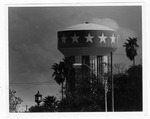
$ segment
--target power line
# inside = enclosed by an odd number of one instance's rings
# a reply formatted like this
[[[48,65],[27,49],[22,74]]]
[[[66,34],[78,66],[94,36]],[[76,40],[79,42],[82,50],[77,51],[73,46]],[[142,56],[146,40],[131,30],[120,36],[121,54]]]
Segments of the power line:
[[[21,92],[32,88],[33,87],[29,87],[19,90],[17,90],[17,92]]]
[[[126,54],[115,54],[115,53],[112,55],[125,55],[126,57]],[[138,55],[142,55],[142,53],[138,53]]]
[[[16,86],[25,85],[48,85],[53,83],[57,83],[55,82],[32,82],[26,83],[19,82],[15,83],[9,83],[11,86],[16,85]]]

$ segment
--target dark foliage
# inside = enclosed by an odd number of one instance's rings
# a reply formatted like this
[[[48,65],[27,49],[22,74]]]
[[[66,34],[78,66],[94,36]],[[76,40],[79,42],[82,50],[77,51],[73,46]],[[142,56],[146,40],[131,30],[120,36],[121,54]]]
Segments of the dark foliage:
[[[104,111],[104,89],[102,85],[103,84],[101,84],[97,82],[93,82],[93,84],[92,84],[89,82],[87,80],[85,85],[85,81],[81,80],[80,79],[80,83],[75,88],[74,95],[68,95],[67,97],[60,101],[59,105],[58,106],[58,111],[63,112],[87,112],[91,111],[89,112],[96,111]]]
[[[43,112],[43,106],[39,106],[35,105],[36,106],[33,106],[29,108],[29,112]]]
[[[132,66],[127,70],[125,74],[121,74],[117,75],[114,76],[115,84],[115,111],[142,111],[142,66],[140,65],[136,65],[138,66]]]
[[[53,112],[57,111],[57,106],[58,100],[57,102],[56,97],[52,96],[48,96],[44,98],[43,102],[44,102],[43,106],[44,110],[42,111],[49,112]]]

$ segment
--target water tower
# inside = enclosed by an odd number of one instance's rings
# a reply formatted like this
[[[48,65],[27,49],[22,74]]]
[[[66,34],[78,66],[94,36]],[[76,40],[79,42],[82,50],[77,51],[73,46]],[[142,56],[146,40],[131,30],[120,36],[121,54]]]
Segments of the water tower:
[[[104,74],[108,74],[108,73],[112,75],[112,54],[117,48],[118,39],[117,38],[117,32],[113,29],[102,25],[94,24],[87,22],[83,24],[74,25],[60,31],[58,31],[58,48],[61,53],[65,56],[70,56],[74,58],[74,62],[77,64],[82,64],[82,71],[81,73],[82,77],[86,79],[86,77],[93,74],[97,77],[98,81],[100,81],[104,82]],[[111,79],[113,79],[112,76]]]

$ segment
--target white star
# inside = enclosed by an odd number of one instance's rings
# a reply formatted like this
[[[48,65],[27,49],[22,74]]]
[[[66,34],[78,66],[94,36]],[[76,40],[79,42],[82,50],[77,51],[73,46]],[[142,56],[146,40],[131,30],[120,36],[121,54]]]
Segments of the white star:
[[[72,43],[77,42],[78,44],[78,38],[80,38],[76,36],[76,35],[75,33],[73,37],[70,37],[73,39]]]
[[[88,36],[84,37],[87,39],[86,42],[86,43],[89,42],[93,43],[92,38],[95,36],[91,36],[89,32]]]
[[[114,37],[114,33],[111,38],[110,36],[111,40],[111,43],[115,43],[115,39],[117,38]]]
[[[103,32],[101,36],[97,36],[100,38],[100,43],[103,42],[107,43],[106,42],[105,39],[108,37],[104,36]]]
[[[62,39],[62,43],[66,43],[66,38],[68,38],[63,35],[64,36],[60,39]]]

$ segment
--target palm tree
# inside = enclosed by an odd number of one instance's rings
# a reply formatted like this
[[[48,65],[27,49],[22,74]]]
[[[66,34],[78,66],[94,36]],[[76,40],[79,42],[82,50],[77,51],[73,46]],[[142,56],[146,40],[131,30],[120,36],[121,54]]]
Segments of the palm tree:
[[[66,57],[62,59],[64,60],[59,63],[60,64],[54,63],[52,66],[52,68],[54,71],[52,75],[53,78],[54,76],[54,79],[59,85],[62,84],[62,92],[61,90],[62,94],[62,99],[63,97],[64,81],[66,81],[66,92],[68,92],[68,87],[69,87],[73,86],[69,84],[73,82],[74,81],[71,81],[72,78],[74,73],[73,70],[73,58],[71,57]]]
[[[60,64],[54,63],[52,66],[52,68],[54,71],[52,75],[53,78],[54,76],[54,79],[59,85],[62,84],[62,90],[61,88],[62,96],[62,100],[63,98],[63,84],[65,80],[64,73],[64,68],[63,70],[64,66],[64,63],[62,62],[58,63]]]
[[[57,97],[52,96],[48,96],[44,98],[43,101],[43,108],[44,110],[42,111],[47,112],[53,112],[57,111],[57,108],[58,102],[56,98]]]
[[[63,57],[64,67],[64,74],[66,81],[66,92],[67,94],[70,90],[71,93],[71,88],[73,88],[74,84],[74,79],[73,81],[74,75],[74,67],[73,69],[74,58],[72,57],[65,57],[64,59]]]
[[[132,62],[133,60],[133,65],[135,65],[135,56],[137,56],[137,49],[135,49],[139,47],[139,45],[137,43],[137,38],[132,38],[128,37],[130,38],[125,40],[128,41],[124,43],[123,47],[125,47],[126,55]]]

